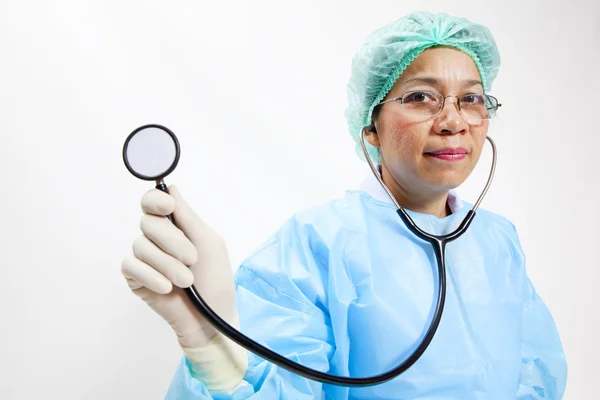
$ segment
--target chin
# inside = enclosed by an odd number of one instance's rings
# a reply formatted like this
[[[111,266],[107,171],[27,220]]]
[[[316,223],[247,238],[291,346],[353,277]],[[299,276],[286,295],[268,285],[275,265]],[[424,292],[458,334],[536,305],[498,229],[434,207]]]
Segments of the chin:
[[[466,177],[460,176],[453,174],[449,174],[442,176],[430,177],[430,179],[426,179],[427,184],[436,192],[446,192],[450,190],[455,189],[461,185],[466,179]]]

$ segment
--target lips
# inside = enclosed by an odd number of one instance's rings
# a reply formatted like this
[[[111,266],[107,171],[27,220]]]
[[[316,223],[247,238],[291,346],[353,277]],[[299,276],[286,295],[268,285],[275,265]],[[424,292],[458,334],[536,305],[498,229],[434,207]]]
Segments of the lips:
[[[431,152],[426,152],[425,154],[434,158],[446,161],[457,161],[461,160],[465,158],[467,153],[467,150],[463,148],[445,148]]]
[[[433,155],[461,155],[467,154],[467,150],[463,148],[444,148],[439,150],[431,152],[427,152],[426,154]]]

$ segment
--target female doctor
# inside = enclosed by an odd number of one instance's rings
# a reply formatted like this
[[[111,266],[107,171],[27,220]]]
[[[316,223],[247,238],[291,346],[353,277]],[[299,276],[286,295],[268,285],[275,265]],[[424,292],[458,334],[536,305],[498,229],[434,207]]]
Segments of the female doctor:
[[[466,233],[446,247],[447,287],[445,310],[436,334],[422,357],[407,372],[381,385],[352,388],[323,384],[295,375],[250,353],[220,334],[194,309],[182,289],[193,284],[211,307],[230,324],[258,342],[302,365],[335,375],[358,377],[378,375],[402,363],[420,342],[431,319],[437,282],[433,249],[407,229],[382,186],[373,175],[361,187],[327,203],[295,214],[232,274],[223,240],[191,210],[176,187],[170,187],[170,195],[153,189],[142,197],[141,235],[133,244],[133,254],[125,258],[121,268],[131,290],[171,325],[184,353],[168,392],[166,399],[527,399],[562,399],[566,382],[566,362],[554,321],[526,275],[525,258],[514,226],[502,216],[480,209]],[[488,93],[501,63],[494,39],[486,27],[450,15],[419,12],[407,16],[372,33],[353,60],[346,115],[351,134],[361,155],[360,137],[363,126],[369,154],[390,192],[421,229],[439,236],[453,231],[472,207],[452,190],[463,183],[476,166],[486,139],[489,121],[500,105]],[[487,115],[473,112],[478,104],[486,104]],[[177,227],[165,217],[172,212],[177,222]]]

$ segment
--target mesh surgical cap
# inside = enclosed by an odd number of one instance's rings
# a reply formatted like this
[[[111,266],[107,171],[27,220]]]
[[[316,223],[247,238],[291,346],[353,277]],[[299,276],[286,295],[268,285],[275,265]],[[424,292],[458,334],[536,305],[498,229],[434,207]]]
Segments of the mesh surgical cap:
[[[479,71],[485,93],[489,91],[493,81],[497,76],[500,64],[500,58],[496,44],[490,31],[484,26],[470,22],[466,19],[443,14],[433,14],[426,12],[416,12],[385,26],[370,34],[361,48],[353,58],[350,81],[347,86],[348,104],[345,114],[350,133],[355,141],[357,154],[364,160],[364,156],[360,142],[361,129],[372,124],[371,120],[374,107],[386,96],[398,78],[406,69],[425,49],[437,46],[452,47],[461,50],[471,56]],[[373,162],[380,163],[379,150],[366,142],[368,152]]]

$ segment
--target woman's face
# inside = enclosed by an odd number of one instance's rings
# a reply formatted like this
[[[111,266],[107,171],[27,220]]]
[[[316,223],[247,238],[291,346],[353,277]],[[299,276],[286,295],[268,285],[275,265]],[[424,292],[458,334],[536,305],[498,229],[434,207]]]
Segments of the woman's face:
[[[376,133],[366,132],[366,138],[372,145],[379,147],[383,168],[387,170],[398,185],[405,191],[416,194],[435,193],[444,193],[462,184],[473,170],[480,156],[488,130],[488,120],[469,123],[458,110],[456,97],[447,98],[443,109],[437,116],[424,118],[408,115],[400,101],[389,102],[380,106],[379,114],[374,122]],[[407,91],[422,90],[438,92],[446,96],[452,95],[460,97],[466,94],[483,94],[483,88],[477,68],[470,56],[456,49],[439,47],[425,50],[402,74],[384,100],[402,96]],[[437,152],[446,148],[459,153],[465,152],[465,156],[437,157],[428,153]]]

